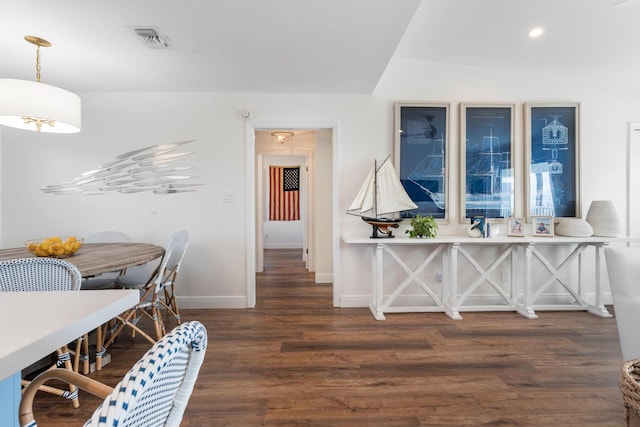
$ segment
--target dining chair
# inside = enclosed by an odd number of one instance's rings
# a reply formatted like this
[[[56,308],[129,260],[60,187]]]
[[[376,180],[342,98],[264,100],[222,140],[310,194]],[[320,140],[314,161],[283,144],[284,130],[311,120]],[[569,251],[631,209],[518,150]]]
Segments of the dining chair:
[[[181,318],[175,292],[175,288],[178,275],[181,265],[184,259],[189,242],[189,237],[188,232],[183,229],[171,235],[170,242],[173,242],[173,250],[167,262],[163,275],[162,291],[163,295],[158,301],[161,307],[165,309],[169,315],[173,316],[177,324],[181,324]],[[150,280],[148,276],[136,274],[124,274],[116,278],[117,287],[130,289],[135,288],[144,288]]]
[[[37,427],[32,407],[37,387],[52,379],[76,384],[82,389],[104,400],[85,424],[84,427],[101,426],[135,427],[142,426],[179,426],[205,356],[207,345],[207,330],[199,321],[190,321],[177,326],[152,346],[115,387],[111,388],[91,378],[72,372],[47,371],[34,379],[31,386],[26,389],[20,402],[19,415],[21,427]]]
[[[137,305],[116,317],[117,326],[107,341],[103,343],[97,343],[104,353],[113,344],[115,340],[125,327],[130,327],[133,337],[137,332],[152,344],[161,339],[166,333],[160,310],[161,305],[160,298],[168,273],[166,267],[176,244],[177,240],[174,235],[165,248],[164,253],[158,266],[144,285],[140,289],[140,299]],[[138,326],[138,322],[144,316],[152,321],[154,329],[155,339]]]
[[[116,288],[116,280],[117,276],[124,274],[126,270],[109,273],[104,273],[98,276],[84,279],[83,278],[81,290],[85,290],[112,289]],[[132,241],[131,237],[124,233],[117,231],[100,231],[89,236],[83,241],[86,243],[115,243],[130,242]]]
[[[81,281],[81,275],[78,269],[70,263],[62,259],[42,257],[23,258],[0,261],[0,292],[7,292],[70,291],[76,291],[80,289]],[[84,365],[84,371],[88,372],[89,367],[88,344],[87,334],[75,341],[74,359],[72,363],[71,352],[67,345],[56,350],[57,360],[49,369],[62,368],[71,372],[78,372],[80,363]],[[43,391],[61,396],[72,401],[74,408],[80,407],[76,385],[70,384],[68,390],[64,390],[44,385]],[[22,380],[23,386],[29,385],[29,381]]]
[[[83,279],[81,290],[118,289],[116,278],[127,273],[134,275],[140,274],[147,270],[142,266],[134,266],[118,271],[108,273],[104,273],[96,277],[88,278]],[[101,370],[103,365],[103,359],[106,354],[106,349],[102,345],[109,334],[113,334],[117,327],[115,320],[106,323],[100,327],[96,328],[95,370]],[[118,231],[106,230],[104,231],[96,232],[85,239],[85,243],[125,243],[132,242],[131,237],[125,233]]]

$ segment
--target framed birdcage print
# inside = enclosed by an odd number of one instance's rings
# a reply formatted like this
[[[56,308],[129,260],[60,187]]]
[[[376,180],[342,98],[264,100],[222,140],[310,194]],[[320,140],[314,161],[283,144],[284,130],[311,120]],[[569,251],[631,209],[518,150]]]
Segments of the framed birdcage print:
[[[579,103],[526,103],[525,109],[525,213],[528,219],[537,216],[551,216],[555,218],[581,218],[580,203],[580,130]]]
[[[515,203],[514,128],[514,104],[470,104],[462,103],[460,110],[460,209],[460,223],[467,223],[471,217],[482,216],[489,219],[505,219],[513,216]]]
[[[448,222],[449,190],[448,186],[449,130],[449,117],[450,103],[427,103],[395,102],[395,122],[394,163],[401,182],[407,193],[418,207],[417,210],[401,213],[406,218],[419,214],[423,216],[432,216],[436,221],[444,223]]]

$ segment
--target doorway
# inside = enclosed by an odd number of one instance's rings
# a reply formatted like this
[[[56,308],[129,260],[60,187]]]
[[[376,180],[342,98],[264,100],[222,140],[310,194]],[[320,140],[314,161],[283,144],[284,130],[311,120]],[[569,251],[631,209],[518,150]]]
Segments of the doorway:
[[[246,194],[247,216],[246,220],[247,226],[246,270],[247,280],[247,307],[255,307],[256,300],[256,271],[260,271],[263,267],[265,239],[263,226],[265,206],[264,194],[262,190],[266,184],[263,172],[268,165],[264,160],[266,156],[301,156],[306,159],[304,168],[307,173],[308,198],[305,202],[306,216],[304,254],[309,271],[313,271],[315,275],[315,283],[333,283],[334,295],[334,305],[336,305],[334,276],[337,254],[338,241],[336,235],[334,207],[336,203],[335,178],[335,126],[285,128],[294,134],[290,141],[283,143],[274,140],[270,133],[283,128],[270,125],[247,122],[246,130],[247,190]]]

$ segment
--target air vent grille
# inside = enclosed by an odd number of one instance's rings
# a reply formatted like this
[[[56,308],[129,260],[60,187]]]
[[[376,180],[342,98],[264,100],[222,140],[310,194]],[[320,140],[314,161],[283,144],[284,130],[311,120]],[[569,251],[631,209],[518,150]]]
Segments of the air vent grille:
[[[168,49],[173,48],[166,36],[162,35],[158,28],[154,27],[134,27],[133,30],[138,37],[148,48],[153,49]]]

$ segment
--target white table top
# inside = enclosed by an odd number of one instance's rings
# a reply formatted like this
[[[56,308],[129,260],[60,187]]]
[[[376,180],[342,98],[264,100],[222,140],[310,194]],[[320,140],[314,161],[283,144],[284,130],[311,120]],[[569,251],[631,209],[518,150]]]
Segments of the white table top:
[[[37,292],[0,292],[0,377],[1,381],[33,363],[65,344],[72,341],[132,307],[139,301],[139,290],[92,290],[86,291]]]
[[[520,237],[505,236],[501,236],[493,238],[472,238],[467,236],[455,235],[447,235],[443,234],[430,239],[424,238],[411,238],[398,236],[394,238],[370,238],[366,236],[358,235],[349,235],[343,236],[343,241],[348,244],[379,244],[402,245],[455,244],[453,243],[468,244],[521,244],[525,243],[546,244],[571,244],[588,243],[592,244],[599,243],[620,243],[639,242],[640,238],[636,237],[601,237],[595,236],[580,238],[582,237],[569,237],[556,235],[552,237],[536,236],[529,235]]]

